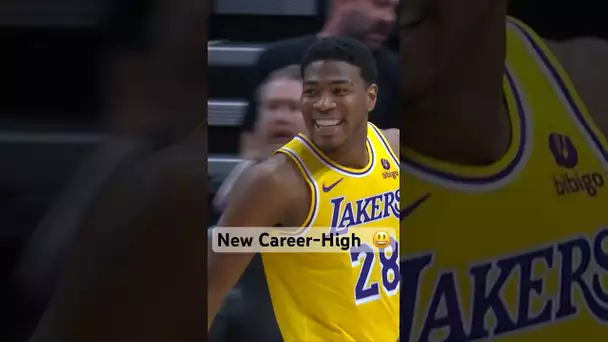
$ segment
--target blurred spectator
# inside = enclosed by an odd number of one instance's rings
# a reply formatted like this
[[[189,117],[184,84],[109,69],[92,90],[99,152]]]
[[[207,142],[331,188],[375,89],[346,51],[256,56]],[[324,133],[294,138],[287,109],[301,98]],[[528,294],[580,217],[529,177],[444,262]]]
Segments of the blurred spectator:
[[[300,69],[298,65],[292,65],[276,71],[272,72],[256,92],[256,97],[258,105],[258,117],[256,121],[254,134],[255,140],[260,146],[257,150],[260,154],[247,156],[255,160],[261,160],[266,158],[271,153],[291,140],[296,133],[304,133],[306,129],[300,108],[300,96],[302,92],[302,82],[300,73]]]
[[[306,131],[299,105],[302,86],[299,66],[292,65],[277,70],[271,73],[255,92],[258,113],[253,132],[250,137],[250,148],[244,156],[244,161],[235,167],[218,191],[214,202],[216,209],[221,211],[225,205],[228,196],[235,181],[245,169],[257,162],[267,158],[274,151],[292,139],[294,135]]]
[[[245,156],[255,149],[253,133],[258,107],[255,97],[255,90],[271,72],[288,65],[299,64],[302,57],[311,44],[319,37],[337,35],[345,35],[357,38],[364,42],[374,50],[378,71],[378,79],[379,93],[377,105],[371,116],[371,121],[375,123],[382,128],[396,127],[397,123],[396,117],[393,112],[397,105],[398,78],[397,74],[397,57],[394,52],[385,47],[385,43],[394,26],[395,20],[395,10],[398,1],[394,0],[381,1],[365,0],[345,1],[333,0],[329,17],[322,30],[316,34],[280,41],[269,46],[259,57],[254,67],[254,73],[250,85],[250,94],[247,100],[249,104],[242,126],[241,141],[241,151]]]

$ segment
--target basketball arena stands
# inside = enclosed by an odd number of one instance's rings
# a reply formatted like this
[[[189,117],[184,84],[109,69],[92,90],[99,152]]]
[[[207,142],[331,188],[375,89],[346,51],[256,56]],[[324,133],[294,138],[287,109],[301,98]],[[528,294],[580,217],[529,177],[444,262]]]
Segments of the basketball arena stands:
[[[214,0],[210,23],[210,33],[208,45],[208,64],[210,73],[208,110],[210,142],[209,147],[209,174],[212,190],[218,186],[223,178],[238,161],[236,157],[238,150],[238,138],[240,131],[240,124],[247,105],[244,100],[247,82],[253,63],[266,44],[282,39],[309,34],[319,29],[322,25],[325,6],[324,1],[314,0],[300,0],[296,1],[276,0],[251,1],[245,0]]]

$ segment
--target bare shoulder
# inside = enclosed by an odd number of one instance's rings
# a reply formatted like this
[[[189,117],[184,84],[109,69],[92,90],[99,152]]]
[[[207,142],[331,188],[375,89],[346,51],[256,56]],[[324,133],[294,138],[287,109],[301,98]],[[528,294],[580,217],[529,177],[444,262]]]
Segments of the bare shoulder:
[[[277,154],[265,161],[254,166],[248,170],[239,178],[234,186],[235,190],[221,220],[220,225],[237,226],[265,226],[277,224],[291,225],[302,216],[300,211],[294,208],[305,208],[304,202],[308,200],[309,192],[307,185],[298,169],[288,157],[282,154]]]
[[[249,191],[265,190],[264,192],[269,195],[273,195],[278,194],[281,198],[289,195],[288,189],[301,178],[295,166],[285,155],[278,154],[261,163],[254,166],[243,175],[237,182],[235,187],[241,189],[249,189]]]
[[[390,128],[392,129],[387,129],[383,130],[383,133],[389,142],[390,145],[394,152],[398,155],[399,155],[400,151],[400,130],[395,128]]]
[[[608,87],[608,42],[598,38],[587,37],[558,42],[556,41],[547,41],[547,44],[562,65],[594,120],[605,135],[608,135],[608,100],[605,95],[605,91]]]

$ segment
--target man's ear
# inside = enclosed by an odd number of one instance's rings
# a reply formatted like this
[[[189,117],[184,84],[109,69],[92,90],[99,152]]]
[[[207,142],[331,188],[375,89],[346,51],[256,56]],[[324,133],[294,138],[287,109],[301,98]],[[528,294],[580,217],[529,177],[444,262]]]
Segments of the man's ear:
[[[368,112],[371,112],[375,108],[377,100],[378,94],[378,86],[374,83],[367,88],[367,108]]]

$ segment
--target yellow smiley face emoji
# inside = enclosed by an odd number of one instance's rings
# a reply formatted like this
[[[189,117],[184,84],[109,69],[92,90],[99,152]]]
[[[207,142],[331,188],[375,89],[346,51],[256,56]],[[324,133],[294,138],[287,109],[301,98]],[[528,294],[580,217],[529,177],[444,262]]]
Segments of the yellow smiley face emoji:
[[[386,248],[390,243],[391,239],[390,235],[387,232],[381,231],[374,233],[373,240],[373,244],[378,248]]]

